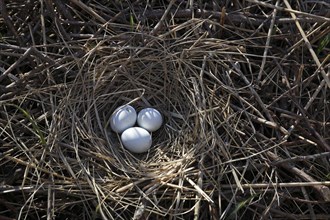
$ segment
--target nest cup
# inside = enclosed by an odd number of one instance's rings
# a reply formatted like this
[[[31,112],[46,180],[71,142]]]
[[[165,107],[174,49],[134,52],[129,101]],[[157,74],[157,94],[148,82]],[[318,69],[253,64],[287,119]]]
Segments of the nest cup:
[[[105,57],[95,66],[96,72],[86,76],[93,78],[86,81],[94,81],[92,87],[87,87],[91,90],[87,94],[94,93],[93,97],[88,97],[87,100],[94,99],[93,105],[85,116],[90,120],[84,120],[86,130],[90,129],[94,135],[93,142],[97,140],[98,144],[94,143],[92,149],[112,159],[109,166],[123,171],[132,178],[137,177],[154,175],[155,164],[159,168],[163,166],[160,162],[164,162],[165,169],[174,169],[166,164],[178,160],[182,160],[186,153],[197,149],[185,143],[189,140],[191,143],[197,136],[195,123],[199,115],[190,115],[196,113],[195,106],[192,102],[197,91],[191,91],[188,84],[196,82],[194,73],[178,68],[179,62],[171,60],[170,56],[166,57],[163,53],[157,54],[151,57],[147,49],[137,57],[131,59],[129,63],[121,66],[111,62],[117,58],[110,56]],[[137,154],[131,153],[122,146],[119,135],[111,131],[109,121],[111,115],[115,109],[122,105],[128,104],[136,109],[137,113],[144,108],[149,107],[155,108],[162,114],[164,121],[160,129],[152,133],[152,147],[147,153],[141,154]],[[188,158],[193,158],[192,154]],[[152,50],[155,48],[148,48]]]
[[[196,162],[196,158],[202,153],[212,151],[215,145],[210,142],[219,128],[212,125],[223,118],[223,114],[219,109],[225,105],[228,96],[215,94],[215,82],[212,76],[201,73],[200,66],[205,60],[205,56],[210,56],[211,62],[217,62],[221,66],[220,59],[216,56],[212,57],[206,52],[192,51],[187,55],[182,48],[171,48],[170,43],[167,47],[173,50],[165,53],[159,45],[147,47],[138,55],[130,57],[133,52],[129,50],[105,55],[95,54],[99,58],[95,64],[94,70],[82,75],[77,86],[86,88],[83,93],[76,89],[75,95],[80,97],[87,95],[82,100],[89,100],[81,105],[83,114],[83,129],[92,136],[81,145],[89,145],[88,149],[96,154],[102,155],[101,163],[105,163],[109,169],[102,174],[108,177],[110,172],[115,172],[120,180],[119,188],[131,183],[130,178],[151,178],[156,180],[167,173],[176,173],[181,166],[188,166]],[[126,104],[133,106],[137,112],[146,107],[156,108],[162,114],[164,121],[160,129],[152,133],[152,147],[147,153],[141,154],[131,153],[122,146],[119,135],[111,131],[109,121],[111,115],[116,108]],[[117,61],[129,56],[123,64]],[[184,47],[190,48],[193,42],[188,42]]]

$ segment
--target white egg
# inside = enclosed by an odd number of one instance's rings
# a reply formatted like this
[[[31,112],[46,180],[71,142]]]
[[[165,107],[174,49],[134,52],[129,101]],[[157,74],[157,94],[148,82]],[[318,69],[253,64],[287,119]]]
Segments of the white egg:
[[[121,106],[116,109],[111,116],[110,120],[110,124],[111,128],[114,132],[120,133],[129,128],[135,125],[137,117],[137,114],[135,110],[132,106],[128,105],[123,105],[125,106]]]
[[[163,120],[162,116],[159,111],[153,108],[146,108],[142,110],[141,110],[138,115],[137,118],[137,122],[139,126],[151,132],[153,132],[159,129],[161,126],[163,122]]]
[[[152,143],[152,139],[150,133],[146,130],[144,128],[138,127],[133,127],[126,129],[121,135],[121,140],[125,148],[134,153],[142,153],[147,152],[150,148]]]

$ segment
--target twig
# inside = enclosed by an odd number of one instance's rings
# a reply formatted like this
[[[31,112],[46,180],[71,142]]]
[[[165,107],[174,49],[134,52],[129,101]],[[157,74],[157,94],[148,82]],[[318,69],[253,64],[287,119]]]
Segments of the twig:
[[[267,117],[269,121],[274,122],[274,121],[268,109],[266,109],[265,105],[257,92],[256,92],[251,83],[242,72],[240,69],[239,64],[238,62],[232,64],[235,70],[239,74],[246,84],[247,85],[248,85],[251,92],[257,101],[259,105],[260,106]]]
[[[290,13],[292,17],[295,21],[295,23],[300,33],[303,38],[308,49],[311,54],[314,61],[320,69],[321,73],[329,88],[330,88],[330,81],[329,77],[325,72],[315,52],[312,47],[303,30],[299,22],[298,20],[297,22],[297,18],[295,14],[296,13],[291,12]],[[285,5],[291,10],[292,10],[291,6],[287,0],[284,0]]]
[[[60,65],[51,58],[48,56],[42,53],[35,48],[33,47],[29,47],[31,48],[19,48],[25,50],[24,54],[17,60],[4,72],[0,76],[0,82],[8,75],[12,80],[16,81],[20,80],[17,77],[10,73],[20,64],[20,63],[31,55],[33,55],[37,57],[41,60],[50,64],[65,72],[66,72],[66,68]]]
[[[19,44],[19,45],[23,46],[23,42],[21,38],[17,32],[7,11],[6,6],[5,0],[0,0],[0,8],[1,16],[4,18],[5,22],[9,29],[16,38]]]
[[[321,90],[323,88],[324,88],[326,81],[327,80],[323,79],[320,84],[315,91],[312,96],[304,107],[304,111],[305,110],[307,111],[314,101]],[[329,60],[330,56],[329,54],[324,60],[321,65],[315,72],[316,74],[323,65],[324,64]],[[329,80],[330,76],[330,68],[328,65],[328,74],[327,72],[326,76]]]
[[[190,177],[185,176],[185,178],[196,190],[199,194],[211,204],[214,204],[214,202],[200,187],[189,178]]]
[[[330,147],[319,133],[312,127],[310,122],[305,118],[308,118],[305,108],[302,108],[293,98],[293,101],[301,113],[299,114],[303,116],[302,119],[304,121],[305,121],[310,131],[317,137],[319,141],[319,145],[325,150],[330,152]],[[298,121],[298,119],[296,122],[297,125]]]
[[[93,9],[89,7],[81,1],[79,0],[69,0],[72,2],[88,13],[92,16],[97,20],[103,24],[107,22],[106,20],[96,13]]]
[[[226,17],[225,22],[226,23],[232,22],[233,24],[249,23],[253,25],[258,26],[262,24],[266,25],[270,25],[270,21],[265,21],[265,19],[256,18],[252,16],[248,16],[243,13],[237,12],[227,13],[223,14],[223,12],[212,11],[201,9],[197,9],[193,10],[189,9],[172,9],[169,14],[170,14],[175,18],[191,18],[193,13],[195,18],[215,18],[219,19],[224,16]],[[144,17],[150,19],[160,19],[164,14],[164,10],[158,9],[153,10],[145,10],[140,12],[138,11],[134,12],[138,15],[142,15],[140,17]],[[326,22],[330,23],[330,19],[319,16],[315,17],[311,16],[309,17],[297,17],[297,20],[304,23]],[[289,18],[282,18],[276,17],[274,21],[278,24],[294,23],[296,20]],[[126,20],[130,14],[125,14]]]
[[[281,163],[276,166],[279,166],[287,170],[293,174],[297,176],[306,181],[316,183],[314,182],[318,182],[315,179],[303,171],[290,164],[286,163]],[[330,190],[327,186],[329,185],[329,182],[325,182],[325,184],[314,184],[310,186],[312,187],[316,190],[323,200],[329,202],[330,200]],[[282,161],[283,159],[279,156],[278,156],[271,152],[266,152],[266,154],[270,157],[272,161]]]
[[[249,188],[257,189],[261,189],[266,188],[264,189],[273,188],[291,188],[302,187],[321,186],[330,186],[330,181],[323,181],[317,182],[297,182],[291,183],[293,182],[287,183],[245,183],[240,185],[245,189],[251,189]],[[222,183],[221,188],[226,189],[234,189],[238,187],[236,184],[223,184]]]
[[[280,131],[285,135],[289,133],[288,130],[281,126],[276,123],[277,122],[267,120],[263,118],[261,118],[246,111],[245,112],[246,114],[251,117],[252,120],[259,123],[263,124],[268,127],[279,130]],[[235,105],[231,105],[235,110],[243,112],[244,110]]]
[[[205,155],[203,154],[202,153],[201,158],[199,164],[199,170],[200,170],[198,175],[198,179],[197,183],[200,189],[201,188],[202,190],[203,186],[203,174],[202,170],[203,170],[201,166],[203,166],[204,158]],[[200,215],[201,196],[198,192],[198,194],[196,194],[196,203],[194,213],[194,220],[198,220]]]
[[[322,16],[317,15],[304,12],[300,11],[294,10],[290,7],[287,8],[278,6],[275,5],[275,6],[269,3],[264,2],[256,0],[247,0],[248,2],[255,3],[259,5],[261,5],[269,8],[276,9],[280,11],[284,11],[289,12],[293,14],[298,14],[313,18],[318,19],[318,21],[330,22],[330,18],[329,18]],[[296,21],[294,18],[293,21]]]
[[[54,185],[54,178],[52,174],[50,174],[50,182],[53,184],[49,184],[48,187],[47,204],[47,220],[51,220],[54,219],[55,215],[54,213],[55,199],[55,192],[52,188],[51,186]],[[52,162],[51,160],[50,162]]]
[[[273,12],[270,26],[267,34],[267,38],[265,48],[263,55],[262,63],[261,64],[260,69],[257,80],[260,82],[261,80],[264,69],[266,63],[267,55],[270,43],[271,37],[273,32],[273,28],[275,23],[276,13],[277,15],[277,9],[275,8]],[[275,6],[278,6],[279,2],[279,0],[277,0]]]
[[[69,180],[73,181],[72,180],[72,178],[66,177],[55,172],[47,170],[47,169],[39,167],[39,166],[33,163],[30,163],[22,160],[18,158],[13,157],[8,155],[4,155],[3,157],[9,160],[22,165],[29,167],[34,168],[48,174],[52,174],[53,176],[58,177],[64,180],[64,181]]]
[[[311,219],[312,220],[316,220],[316,218],[315,213],[311,204],[312,203],[307,202],[307,205],[310,213]],[[306,187],[301,187],[302,192],[304,197],[307,201],[310,201],[310,199],[306,189],[304,188]]]
[[[68,9],[66,6],[65,8],[65,6],[61,0],[54,0],[55,4],[56,4],[57,8],[62,15],[66,17],[69,21],[70,23],[70,21],[74,22],[75,20],[71,13]]]
[[[156,35],[157,33],[162,27],[165,19],[169,13],[173,4],[174,4],[176,0],[171,0],[164,13],[158,22],[150,33],[150,35]]]
[[[1,186],[0,189],[0,194],[12,193],[13,192],[27,191],[35,189],[35,187],[33,186],[24,186],[26,187],[18,186]]]
[[[330,152],[326,152],[322,153],[316,154],[304,156],[297,156],[290,158],[272,162],[271,165],[277,166],[278,165],[282,163],[290,163],[298,161],[302,161],[313,160],[320,158],[326,157],[330,156]]]

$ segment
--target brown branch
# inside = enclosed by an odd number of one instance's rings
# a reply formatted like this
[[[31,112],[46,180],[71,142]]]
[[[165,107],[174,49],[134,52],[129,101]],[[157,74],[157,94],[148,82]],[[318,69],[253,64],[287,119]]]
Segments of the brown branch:
[[[7,76],[13,80],[14,81],[18,81],[19,79],[11,73],[15,68],[17,68],[20,63],[24,60],[28,58],[32,55],[38,58],[42,61],[51,65],[65,72],[67,72],[66,68],[62,66],[51,58],[38,50],[34,47],[26,48],[22,48],[10,45],[9,49],[10,48],[15,49],[19,48],[18,51],[24,51],[23,55],[18,59],[8,68],[0,75],[0,82],[3,81],[6,76]],[[0,48],[4,45],[0,44]],[[4,47],[7,48],[9,47]]]
[[[217,19],[224,18],[225,24],[230,22],[238,24],[242,23],[250,23],[253,25],[258,26],[264,23],[264,24],[268,26],[271,24],[271,20],[254,17],[250,14],[246,14],[239,12],[229,13],[225,13],[225,16],[223,16],[223,12],[205,10],[201,9],[194,9],[196,10],[188,9],[171,9],[168,14],[168,16],[173,16],[173,18],[191,18],[193,13],[195,18],[213,18]],[[275,17],[274,19],[275,23],[280,24],[293,23],[297,21],[304,23],[325,22],[330,24],[330,20],[329,18],[318,16],[320,17],[297,17],[296,20],[291,18],[285,18]],[[138,17],[148,19],[159,19],[163,17],[165,10],[160,9],[156,10],[136,11],[135,13]],[[129,19],[130,13],[125,13],[125,19]]]
[[[318,182],[314,178],[309,175],[302,170],[299,169],[293,165],[288,163],[280,163],[276,165],[285,169],[305,181],[310,182]],[[318,185],[314,184],[310,186],[315,189],[323,200],[327,202],[330,202],[330,188],[324,185]],[[268,150],[267,155],[273,161],[284,161],[282,160],[284,159],[269,151]]]
[[[329,88],[330,88],[330,81],[329,77],[321,65],[320,61],[319,61],[318,57],[315,52],[305,33],[299,22],[296,18],[297,18],[295,14],[296,13],[290,12],[291,15],[302,37],[305,42],[305,44],[309,51],[314,61],[320,70],[321,73]],[[291,6],[287,0],[284,0],[285,5],[291,10],[292,10]]]
[[[284,159],[281,157],[270,151],[265,152],[265,153],[268,157],[270,160],[270,165],[274,165],[278,167],[282,168],[286,170],[297,177],[307,182],[319,182],[316,180],[311,176],[302,170],[298,169],[297,167],[292,164],[288,163],[281,163]],[[329,202],[330,202],[330,188],[326,186],[330,183],[328,182],[327,184],[321,185],[312,184],[311,187],[315,189],[318,194],[324,201]],[[267,138],[262,135],[263,134],[258,133],[254,134],[265,139]],[[246,126],[245,125],[245,129],[249,130],[253,130],[252,129]],[[280,163],[276,163],[279,162],[280,162]]]

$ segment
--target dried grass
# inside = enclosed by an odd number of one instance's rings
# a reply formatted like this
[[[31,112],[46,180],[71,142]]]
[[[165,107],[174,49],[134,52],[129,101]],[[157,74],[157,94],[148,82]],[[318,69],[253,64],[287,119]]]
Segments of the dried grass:
[[[7,219],[241,219],[328,219],[330,195],[330,145],[329,48],[326,43],[330,32],[329,3],[321,1],[274,1],[266,3],[254,0],[205,3],[201,1],[171,1],[165,4],[160,1],[154,1],[148,5],[139,1],[37,1],[21,2],[0,0],[1,16],[0,73],[0,218]],[[153,134],[153,146],[147,154],[135,155],[125,150],[114,133],[109,130],[109,118],[114,109],[127,102],[138,109],[149,106],[159,109],[165,117],[164,127]]]

